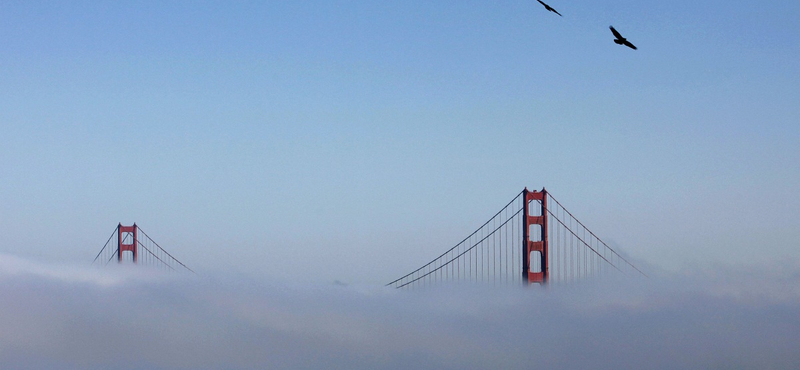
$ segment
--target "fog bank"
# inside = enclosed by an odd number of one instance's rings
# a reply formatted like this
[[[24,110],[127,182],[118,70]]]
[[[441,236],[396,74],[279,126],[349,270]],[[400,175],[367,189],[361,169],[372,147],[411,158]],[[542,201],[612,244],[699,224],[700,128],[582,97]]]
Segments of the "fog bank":
[[[504,368],[615,369],[797,368],[800,362],[800,277],[795,266],[709,269],[689,274],[669,274],[633,281],[620,278],[587,283],[547,287],[440,286],[411,291],[372,286],[325,284],[297,284],[256,280],[241,276],[164,274],[133,268],[90,268],[45,264],[0,254],[0,368],[53,369],[241,369],[264,368],[402,369],[417,368],[468,369]]]

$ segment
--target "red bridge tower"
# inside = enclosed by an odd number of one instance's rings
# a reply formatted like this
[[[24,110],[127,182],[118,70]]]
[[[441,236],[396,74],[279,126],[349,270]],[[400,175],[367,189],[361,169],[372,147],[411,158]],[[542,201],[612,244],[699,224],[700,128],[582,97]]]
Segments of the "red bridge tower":
[[[133,226],[124,226],[120,223],[117,228],[118,242],[117,252],[118,262],[121,263],[123,259],[122,253],[126,251],[131,251],[133,254],[133,262],[137,264],[138,258],[138,227],[134,222]],[[123,241],[126,240],[128,235],[132,235],[132,243],[128,244]],[[126,233],[125,237],[122,236]]]
[[[547,193],[544,188],[540,191],[528,191],[526,187],[523,191],[524,204],[523,213],[523,254],[522,279],[527,283],[532,283],[545,284],[548,279],[548,272],[549,268],[548,264],[547,207]],[[535,199],[541,208],[539,215],[530,215],[530,205]],[[540,227],[539,240],[531,240],[531,226],[536,225]],[[534,271],[531,271],[531,263],[532,259],[534,263]]]

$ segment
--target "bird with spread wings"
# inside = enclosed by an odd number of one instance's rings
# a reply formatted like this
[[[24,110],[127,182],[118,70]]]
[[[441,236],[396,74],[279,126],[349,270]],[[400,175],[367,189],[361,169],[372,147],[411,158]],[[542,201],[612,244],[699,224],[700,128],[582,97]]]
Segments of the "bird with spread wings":
[[[615,38],[614,42],[617,44],[627,46],[635,50],[638,48],[635,46],[625,38],[612,26],[609,27]]]
[[[540,0],[536,0],[545,7],[545,9],[551,12],[553,12],[559,15],[559,16],[563,16],[560,13],[553,8],[551,7],[547,4]]]

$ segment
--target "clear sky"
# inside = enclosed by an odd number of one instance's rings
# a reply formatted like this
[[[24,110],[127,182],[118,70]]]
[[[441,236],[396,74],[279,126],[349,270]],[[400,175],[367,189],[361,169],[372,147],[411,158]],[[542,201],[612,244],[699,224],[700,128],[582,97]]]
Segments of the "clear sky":
[[[38,260],[90,263],[119,222],[138,225],[165,248],[196,271],[226,271],[291,280],[382,284],[411,270],[460,241],[525,187],[547,189],[598,235],[650,268],[679,270],[692,266],[765,264],[798,259],[800,192],[800,5],[797,1],[549,1],[564,17],[559,17],[531,0],[471,1],[108,1],[3,1],[0,11],[0,252]],[[639,48],[635,51],[612,43],[611,24]]]

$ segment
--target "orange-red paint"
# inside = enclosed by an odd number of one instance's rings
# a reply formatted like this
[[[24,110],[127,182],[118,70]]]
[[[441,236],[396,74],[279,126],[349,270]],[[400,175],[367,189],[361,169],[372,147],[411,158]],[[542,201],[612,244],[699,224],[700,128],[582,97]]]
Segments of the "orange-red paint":
[[[523,215],[523,265],[522,270],[523,276],[523,280],[529,283],[545,284],[548,279],[549,266],[548,261],[547,215],[547,194],[544,188],[540,191],[528,191],[526,187],[523,191],[524,204]],[[530,272],[530,256],[532,252],[539,252],[541,270],[538,272]],[[537,225],[541,227],[541,240],[530,241],[530,226]],[[535,200],[540,201],[541,209],[540,215],[536,216],[529,215],[529,211],[530,203]]]

